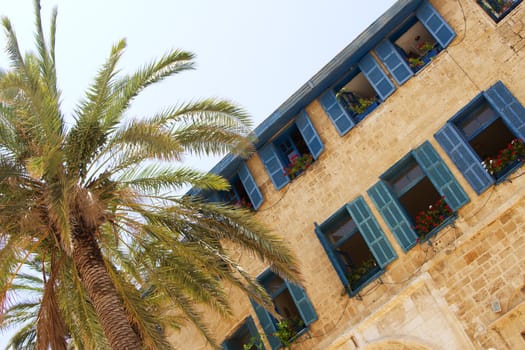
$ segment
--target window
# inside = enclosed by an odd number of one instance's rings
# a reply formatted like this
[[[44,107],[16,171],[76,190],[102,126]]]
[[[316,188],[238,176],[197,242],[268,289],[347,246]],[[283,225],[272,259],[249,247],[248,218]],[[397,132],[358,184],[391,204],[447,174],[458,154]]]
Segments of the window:
[[[249,209],[257,210],[261,205],[263,201],[263,197],[251,173],[245,163],[246,162],[241,162],[237,171],[229,180],[231,186],[229,191],[216,192],[212,193],[207,196],[210,201],[217,202],[224,202],[233,205],[237,205]]]
[[[429,2],[425,0],[415,12],[414,16],[408,19],[402,24],[386,39],[381,42],[374,50],[379,58],[392,75],[398,84],[402,84],[406,81],[415,73],[427,64],[439,51],[448,46],[455,36],[455,32],[439,14]]]
[[[261,148],[258,152],[261,159],[276,189],[280,189],[308,168],[313,161],[318,158],[324,149],[324,145],[312,124],[306,112],[302,111],[297,118],[294,123],[272,141]]]
[[[253,320],[251,317],[248,317],[234,333],[232,336],[231,336],[221,344],[223,350],[254,350],[265,349],[264,345]],[[252,346],[248,348],[251,344]]]
[[[381,180],[369,189],[368,193],[402,248],[406,251],[416,244],[419,239],[426,239],[436,233],[447,223],[454,218],[453,213],[469,201],[466,194],[428,140],[422,145],[411,152],[381,176]]]
[[[394,85],[383,70],[371,55],[367,53],[356,66],[355,65],[341,83],[330,89],[319,98],[322,107],[331,120],[340,135],[343,135],[370,113],[379,103],[387,98],[395,89]]]
[[[396,258],[396,254],[372,214],[364,199],[360,197],[346,205],[319,226],[316,225],[316,233],[343,284],[347,289],[350,296],[355,295],[365,286],[379,276],[387,265]]]
[[[475,191],[480,194],[493,184],[502,181],[520,165],[525,157],[525,147],[523,143],[525,132],[525,109],[506,87],[500,81],[475,98],[447,122],[434,136]]]
[[[502,19],[516,7],[522,0],[477,0],[477,2],[490,16],[494,21],[498,22]]]
[[[317,315],[306,294],[302,288],[281,278],[269,270],[266,270],[258,279],[271,297],[273,301],[276,313],[281,316],[283,321],[287,324],[292,333],[296,336],[303,331],[313,322],[317,319]],[[252,304],[263,329],[273,350],[281,347],[281,341],[274,334],[276,333],[279,321],[274,318],[269,312],[252,300]]]

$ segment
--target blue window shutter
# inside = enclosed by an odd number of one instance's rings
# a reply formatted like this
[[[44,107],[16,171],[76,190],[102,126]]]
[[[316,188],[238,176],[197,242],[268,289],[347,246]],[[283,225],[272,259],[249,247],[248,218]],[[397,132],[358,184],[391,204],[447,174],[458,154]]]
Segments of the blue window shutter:
[[[367,191],[369,195],[402,248],[405,252],[416,244],[417,235],[411,226],[411,222],[404,210],[393,196],[383,181],[379,181]]]
[[[416,11],[416,15],[420,21],[426,28],[434,37],[439,44],[444,48],[449,45],[456,35],[454,31],[429,2],[425,0]]]
[[[501,116],[505,120],[516,136],[522,139],[525,139],[525,109],[521,103],[517,100],[501,81],[499,81],[485,92],[484,95],[489,102],[493,107]]]
[[[258,152],[261,159],[276,189],[280,189],[290,182],[289,177],[285,174],[283,166],[280,160],[274,145],[271,143],[262,147]]]
[[[368,245],[380,267],[383,268],[397,257],[395,252],[380,227],[362,196],[359,196],[358,198],[351,202],[346,206],[356,224],[362,236]]]
[[[344,271],[335,255],[335,254],[330,244],[323,233],[320,228],[316,224],[315,232],[324,249],[336,272],[343,285],[348,288],[349,282],[346,276]]]
[[[450,123],[446,123],[444,127],[437,132],[434,136],[438,142],[442,147],[477,194],[480,194],[495,182],[494,178],[484,169],[479,158],[472,149],[470,145],[466,142],[454,124]]]
[[[228,341],[224,341],[221,345],[221,348],[224,350],[232,350],[234,349],[230,349],[229,344],[228,346]]]
[[[252,175],[245,163],[246,162],[241,162],[239,167],[238,174],[239,178],[243,185],[249,197],[254,209],[257,210],[263,202],[263,197],[257,185],[256,184]]]
[[[319,101],[325,112],[328,116],[336,128],[340,136],[342,136],[354,127],[355,123],[352,118],[344,109],[338,102],[334,92],[330,89],[323,94],[319,99]]]
[[[401,85],[411,77],[414,73],[410,68],[408,64],[398,51],[394,45],[388,40],[383,40],[374,50],[379,58],[384,64],[390,72],[398,84]]]
[[[250,298],[250,300],[261,325],[267,337],[269,343],[272,349],[272,350],[276,350],[280,348],[281,344],[278,338],[272,335],[277,331],[271,315],[260,305],[256,302]]]
[[[324,145],[315,129],[312,124],[308,115],[306,111],[302,110],[296,120],[296,124],[314,159],[317,159],[324,149]]]
[[[452,210],[456,211],[468,202],[469,198],[463,189],[454,177],[444,162],[428,140],[419,147],[413,151],[413,155],[430,180],[434,185],[440,194],[445,197],[446,202],[450,206]]]
[[[286,281],[289,291],[300,313],[306,327],[313,322],[317,320],[317,315],[313,307],[304,290],[300,287],[290,282]]]
[[[383,101],[395,91],[395,86],[388,77],[373,57],[370,54],[366,54],[361,60],[358,64],[360,69],[370,83],[378,94]]]

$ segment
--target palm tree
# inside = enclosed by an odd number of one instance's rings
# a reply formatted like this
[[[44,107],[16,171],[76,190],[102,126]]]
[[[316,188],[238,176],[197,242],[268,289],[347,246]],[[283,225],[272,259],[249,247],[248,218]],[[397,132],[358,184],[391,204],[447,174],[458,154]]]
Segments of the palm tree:
[[[0,329],[26,322],[12,342],[12,346],[60,349],[157,349],[170,348],[164,334],[167,328],[179,328],[188,320],[198,327],[211,344],[216,346],[196,305],[201,304],[225,316],[232,314],[224,287],[231,284],[269,307],[269,299],[263,289],[232,256],[231,252],[243,249],[257,256],[283,277],[297,281],[296,263],[284,242],[259,224],[248,211],[176,194],[187,185],[205,190],[227,190],[229,183],[219,176],[190,169],[181,164],[184,155],[214,155],[232,152],[250,152],[250,119],[242,109],[225,100],[205,99],[179,104],[146,118],[130,119],[125,114],[134,98],[148,86],[173,75],[193,68],[193,54],[175,49],[130,75],[120,76],[116,68],[125,47],[124,39],[117,43],[73,114],[69,127],[61,109],[55,62],[56,8],[52,15],[49,41],[43,35],[39,0],[35,0],[36,34],[36,53],[21,54],[10,20],[3,18],[11,67],[0,75],[0,321]],[[29,294],[14,292],[25,289],[37,294],[37,299],[26,300]]]

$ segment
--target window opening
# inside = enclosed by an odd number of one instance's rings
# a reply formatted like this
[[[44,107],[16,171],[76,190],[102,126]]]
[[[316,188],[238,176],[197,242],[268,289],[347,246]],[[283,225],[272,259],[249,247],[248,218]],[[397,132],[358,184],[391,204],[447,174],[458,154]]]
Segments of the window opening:
[[[274,143],[279,151],[279,156],[285,166],[285,174],[292,179],[299,175],[311,165],[313,161],[313,157],[303,137],[294,123],[283,135],[280,135]]]
[[[377,93],[362,72],[358,71],[349,81],[336,92],[336,97],[338,101],[352,118],[356,124],[357,123],[364,119],[369,113],[379,105],[379,98]]]
[[[248,209],[253,209],[253,207],[247,192],[238,175],[236,175],[229,181],[231,186],[229,191],[223,191],[222,195],[224,202],[229,204]]]
[[[457,123],[469,144],[479,157],[485,169],[497,180],[504,177],[518,165],[525,156],[525,146],[522,141],[517,138],[503,120],[485,100],[483,103],[475,108],[464,118]]]
[[[406,22],[391,38],[397,50],[408,63],[414,73],[418,71],[434,59],[433,58],[443,49],[436,40],[416,17],[413,17]]]
[[[502,19],[516,7],[522,0],[477,0],[477,2],[489,15],[494,21],[498,22]]]
[[[336,254],[336,258],[343,269],[352,290],[356,290],[367,282],[371,280],[380,269],[380,268],[370,249],[359,231],[356,224],[345,208],[339,212],[335,217],[320,227],[327,238]]]

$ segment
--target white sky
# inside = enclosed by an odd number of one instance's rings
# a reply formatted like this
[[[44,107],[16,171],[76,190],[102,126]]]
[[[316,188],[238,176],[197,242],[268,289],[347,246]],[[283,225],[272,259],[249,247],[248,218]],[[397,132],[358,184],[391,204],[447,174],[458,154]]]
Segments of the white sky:
[[[304,0],[189,0],[149,0],[41,0],[45,31],[53,7],[58,4],[57,44],[56,50],[59,84],[62,91],[63,111],[69,116],[99,68],[105,61],[113,44],[122,38],[127,38],[128,47],[119,66],[124,71],[132,71],[172,48],[179,48],[197,53],[197,69],[171,78],[144,92],[131,109],[131,116],[147,116],[178,102],[201,97],[223,97],[234,101],[248,110],[257,126],[261,122],[370,24],[393,4],[396,0],[326,0],[322,1]],[[10,17],[23,52],[34,49],[33,33],[34,21],[33,0],[0,0],[0,15]],[[216,160],[191,163],[202,170],[210,170]],[[3,49],[0,53],[0,68],[8,68],[7,57]],[[6,345],[5,334],[0,334],[0,350]],[[2,30],[0,45],[5,48],[5,37]]]

